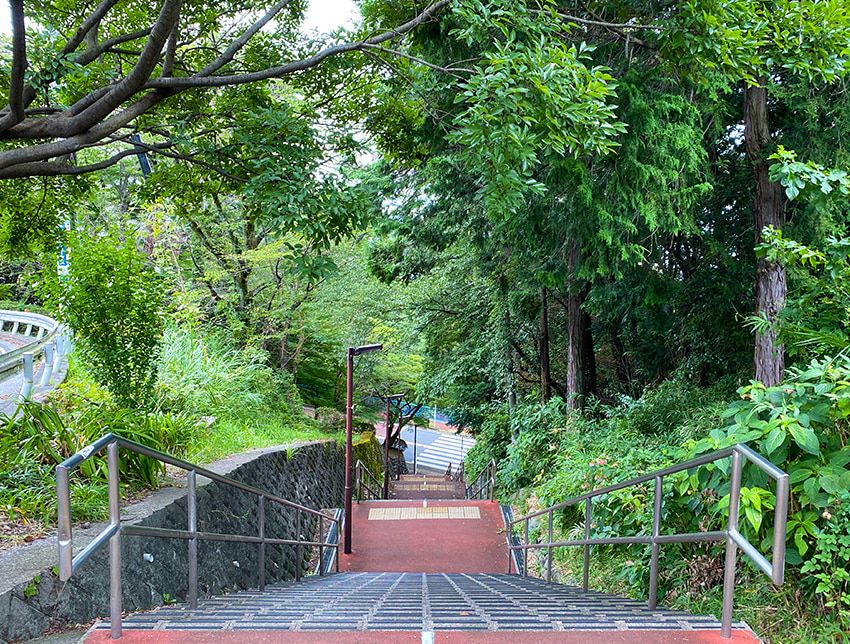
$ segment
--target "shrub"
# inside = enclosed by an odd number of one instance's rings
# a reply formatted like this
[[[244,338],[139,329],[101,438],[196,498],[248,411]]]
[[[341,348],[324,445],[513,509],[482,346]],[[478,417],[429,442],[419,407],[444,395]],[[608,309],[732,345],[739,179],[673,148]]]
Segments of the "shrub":
[[[137,411],[91,406],[80,413],[61,417],[52,407],[35,402],[25,402],[14,417],[0,416],[0,458],[7,470],[0,479],[0,504],[10,516],[26,516],[34,514],[52,520],[55,507],[55,466],[108,432],[178,456],[184,454],[192,434],[197,430],[197,422],[186,415]],[[106,467],[104,459],[96,457],[82,463],[75,476],[74,493],[88,498],[89,511],[83,510],[84,516],[101,515],[105,498]],[[143,456],[124,451],[121,458],[121,481],[132,486],[156,487],[164,469],[159,462]]]
[[[136,250],[132,239],[121,239],[116,234],[100,238],[78,237],[69,244],[73,258],[67,278],[61,279],[46,270],[43,292],[60,319],[74,331],[78,349],[95,379],[113,393],[119,402],[128,406],[139,406],[148,400],[153,388],[163,323],[162,312],[164,293],[161,280],[143,254]]]

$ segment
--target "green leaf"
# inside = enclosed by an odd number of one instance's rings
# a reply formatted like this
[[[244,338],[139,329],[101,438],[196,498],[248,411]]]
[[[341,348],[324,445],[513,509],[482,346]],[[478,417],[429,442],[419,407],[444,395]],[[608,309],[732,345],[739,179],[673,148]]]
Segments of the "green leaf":
[[[818,438],[814,431],[810,428],[803,427],[796,424],[790,424],[789,430],[798,446],[806,452],[816,455],[820,454],[820,447]]]
[[[768,435],[762,445],[763,448],[768,455],[777,450],[784,443],[786,436],[786,431],[781,427],[775,427]]]

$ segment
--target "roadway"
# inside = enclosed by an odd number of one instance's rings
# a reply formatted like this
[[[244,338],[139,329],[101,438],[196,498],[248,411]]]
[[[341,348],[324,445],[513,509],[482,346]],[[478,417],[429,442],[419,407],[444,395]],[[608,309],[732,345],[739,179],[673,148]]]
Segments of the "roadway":
[[[405,453],[405,459],[411,472],[414,460],[414,450],[416,450],[417,471],[439,473],[444,473],[450,463],[454,469],[463,461],[466,454],[476,442],[472,437],[462,434],[457,434],[452,431],[442,431],[420,427],[415,430],[409,425],[402,430],[402,439],[408,444]],[[377,423],[376,428],[376,434],[382,443],[386,432],[384,423]]]

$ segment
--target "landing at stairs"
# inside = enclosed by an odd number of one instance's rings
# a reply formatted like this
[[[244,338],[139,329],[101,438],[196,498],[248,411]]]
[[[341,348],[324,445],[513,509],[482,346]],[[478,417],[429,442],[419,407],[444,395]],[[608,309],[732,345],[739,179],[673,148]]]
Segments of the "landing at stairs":
[[[390,482],[390,499],[465,499],[465,487],[463,483],[443,476],[419,475],[402,475],[399,480]]]

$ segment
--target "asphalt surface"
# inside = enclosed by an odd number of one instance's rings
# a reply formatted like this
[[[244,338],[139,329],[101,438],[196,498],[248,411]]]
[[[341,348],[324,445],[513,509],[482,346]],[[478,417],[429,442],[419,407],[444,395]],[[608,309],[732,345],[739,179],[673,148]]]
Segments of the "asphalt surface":
[[[444,431],[407,426],[402,431],[402,438],[407,444],[405,455],[409,470],[413,472],[414,455],[416,460],[417,472],[430,473],[444,473],[450,463],[454,469],[463,461],[466,454],[476,442],[471,436]],[[376,427],[377,436],[382,442],[385,434],[385,426],[380,422]]]

